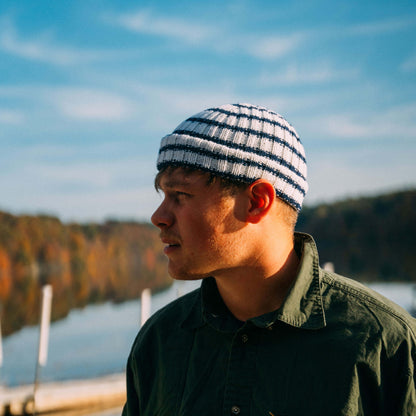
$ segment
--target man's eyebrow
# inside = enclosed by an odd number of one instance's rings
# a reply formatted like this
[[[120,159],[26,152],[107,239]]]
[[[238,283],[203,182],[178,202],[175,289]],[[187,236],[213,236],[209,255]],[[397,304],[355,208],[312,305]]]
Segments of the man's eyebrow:
[[[172,189],[172,188],[188,186],[190,185],[190,182],[186,180],[167,180],[160,183],[159,182],[159,186],[162,190],[165,189]]]

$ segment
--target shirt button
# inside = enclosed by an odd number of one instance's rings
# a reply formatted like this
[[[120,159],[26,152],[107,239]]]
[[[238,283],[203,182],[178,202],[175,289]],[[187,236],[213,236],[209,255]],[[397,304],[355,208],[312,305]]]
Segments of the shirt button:
[[[243,334],[242,337],[242,342],[245,343],[248,341],[248,335],[247,334]]]
[[[234,415],[239,415],[241,411],[239,407],[237,406],[233,406],[231,409],[231,413]]]

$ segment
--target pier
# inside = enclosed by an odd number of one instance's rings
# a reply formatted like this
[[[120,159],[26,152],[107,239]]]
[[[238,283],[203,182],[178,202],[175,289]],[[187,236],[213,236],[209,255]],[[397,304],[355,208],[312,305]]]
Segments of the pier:
[[[62,381],[57,382],[43,383],[38,387],[36,394],[35,401],[33,401],[33,385],[28,385],[9,388],[0,386],[0,416],[11,416],[46,414],[82,414],[119,407],[123,405],[126,399],[125,374],[117,374],[94,379]]]

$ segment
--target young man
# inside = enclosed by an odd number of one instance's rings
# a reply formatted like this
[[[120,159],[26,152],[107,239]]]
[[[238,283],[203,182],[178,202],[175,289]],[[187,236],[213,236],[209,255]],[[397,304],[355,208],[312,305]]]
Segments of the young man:
[[[266,109],[246,104],[208,109],[186,120],[171,134],[162,139],[158,162],[157,188],[163,192],[164,200],[152,216],[152,223],[159,228],[171,276],[176,279],[202,279],[201,288],[175,301],[158,312],[148,321],[136,338],[127,364],[127,400],[123,415],[193,415],[272,415],[416,415],[415,371],[416,322],[402,309],[356,282],[321,269],[313,237],[293,231],[307,188],[304,150],[295,130],[279,115]]]

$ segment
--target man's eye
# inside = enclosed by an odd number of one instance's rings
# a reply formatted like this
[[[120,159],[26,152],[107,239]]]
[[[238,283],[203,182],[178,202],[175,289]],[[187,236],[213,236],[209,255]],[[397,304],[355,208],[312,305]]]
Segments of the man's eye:
[[[191,196],[188,193],[180,191],[174,191],[167,193],[166,196],[173,201],[180,202],[181,202],[189,198]]]

